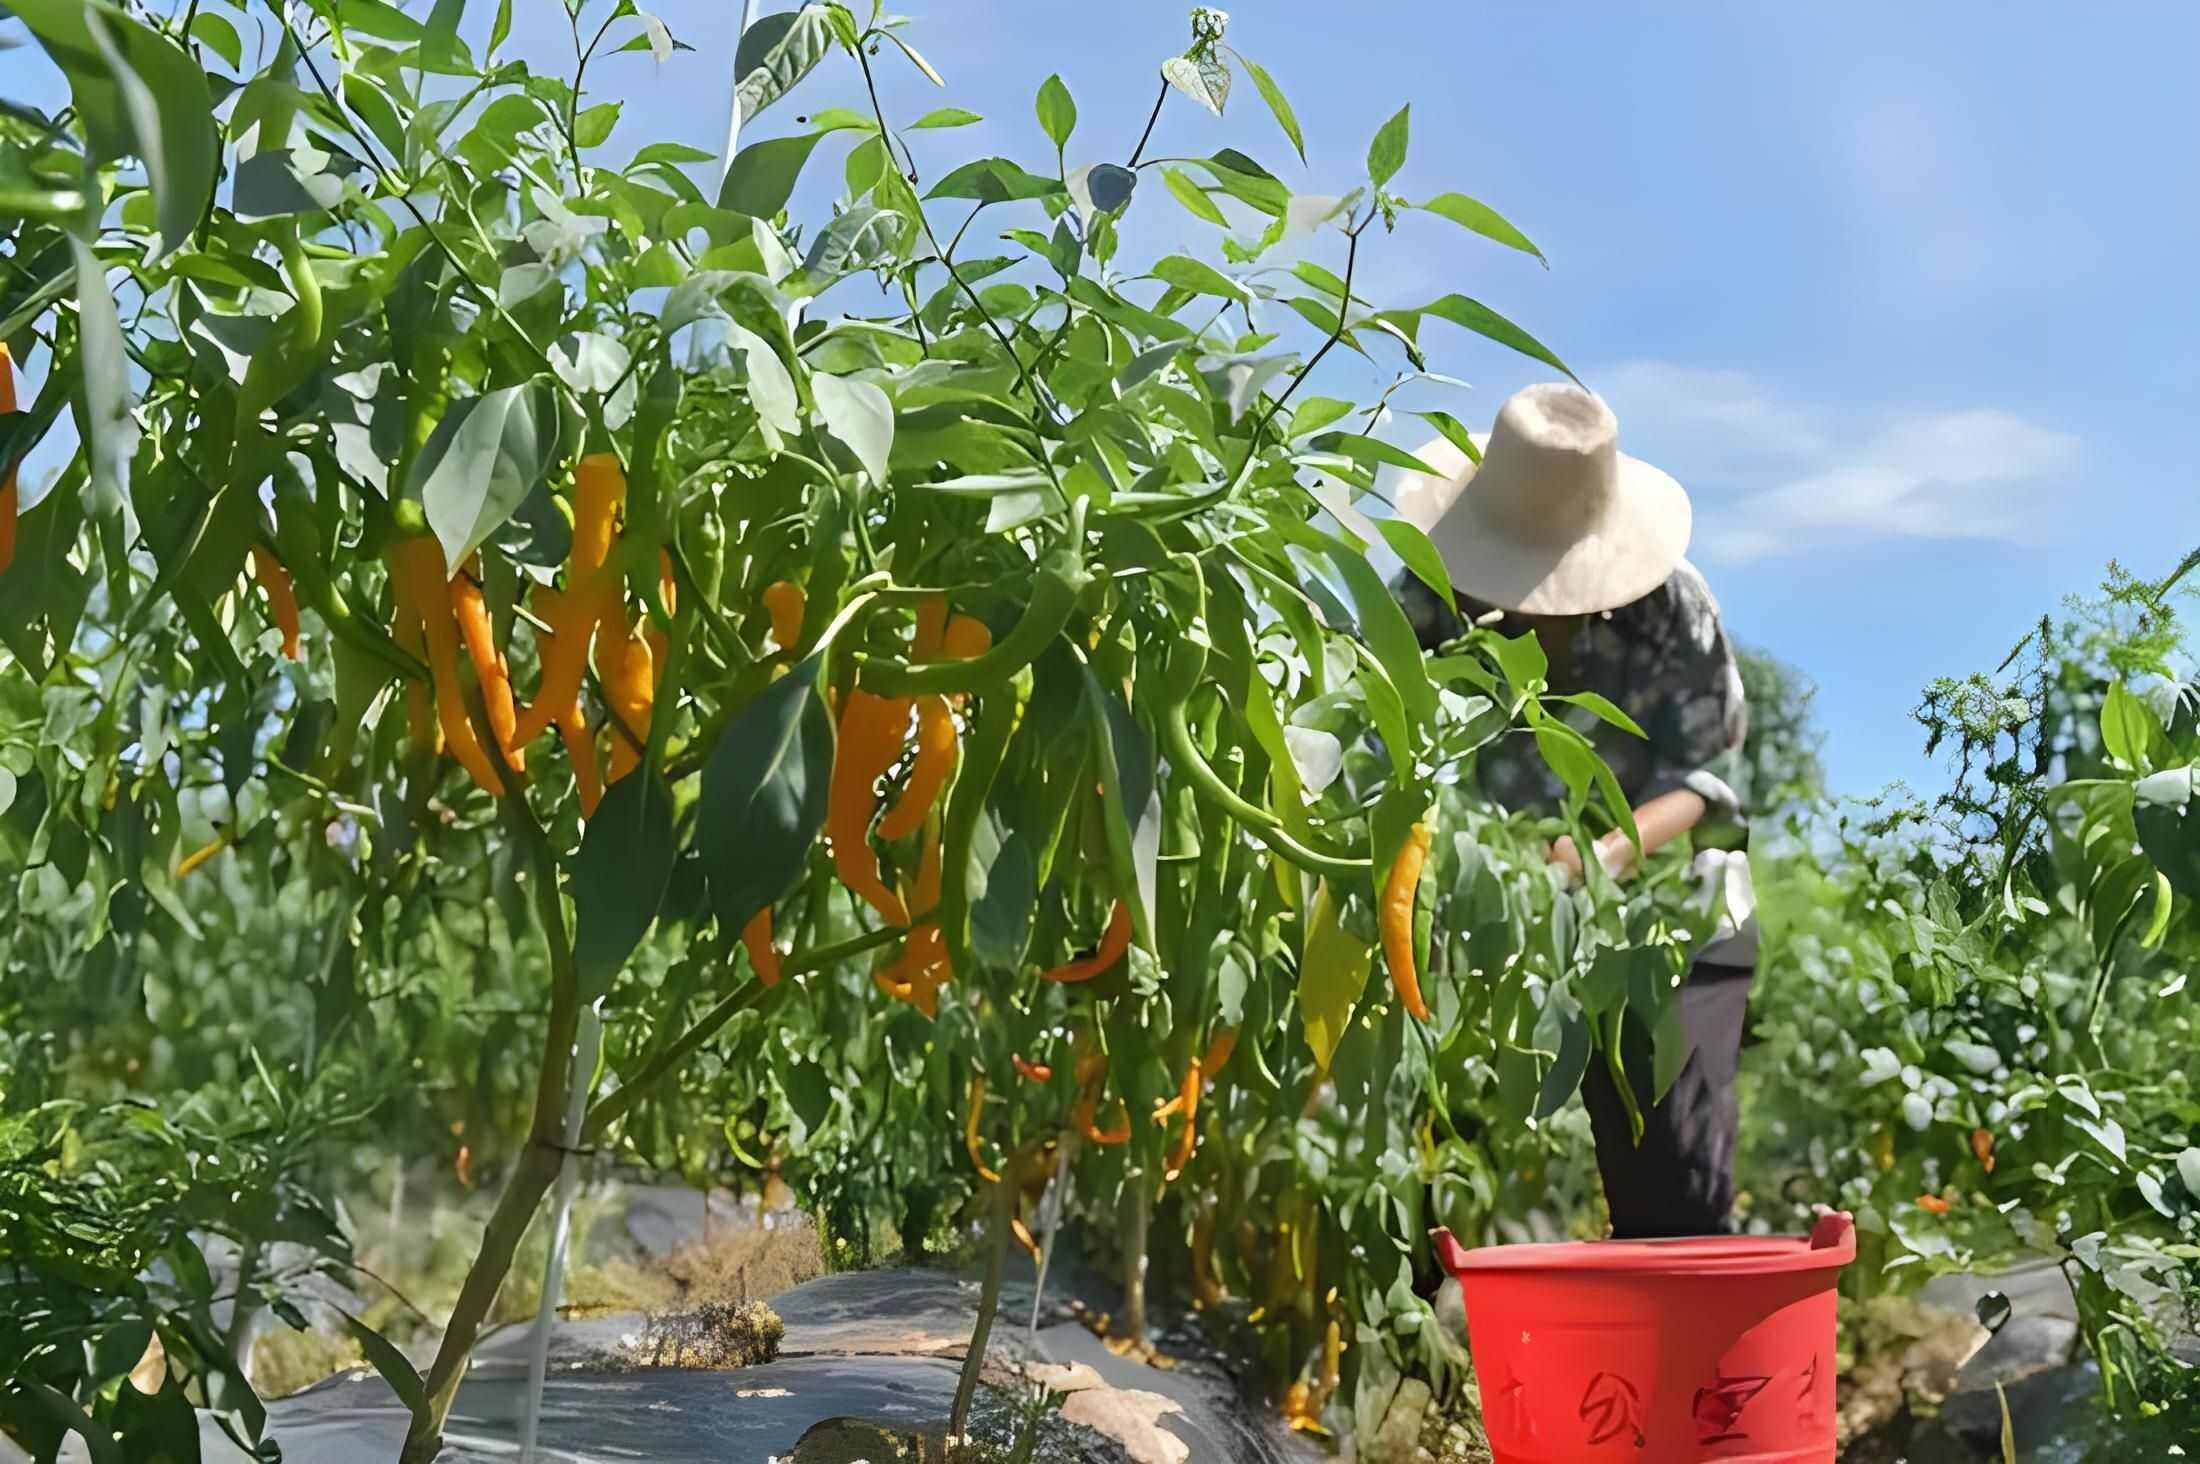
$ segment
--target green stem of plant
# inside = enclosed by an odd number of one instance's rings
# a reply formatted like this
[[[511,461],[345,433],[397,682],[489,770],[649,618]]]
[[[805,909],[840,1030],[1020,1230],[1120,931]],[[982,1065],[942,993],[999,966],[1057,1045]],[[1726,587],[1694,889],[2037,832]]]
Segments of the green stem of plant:
[[[959,1438],[966,1435],[969,1414],[986,1357],[992,1325],[998,1309],[1017,1191],[1016,1186],[1005,1178],[993,1185],[992,1244],[969,1346],[958,1381],[949,1424],[949,1434]]]

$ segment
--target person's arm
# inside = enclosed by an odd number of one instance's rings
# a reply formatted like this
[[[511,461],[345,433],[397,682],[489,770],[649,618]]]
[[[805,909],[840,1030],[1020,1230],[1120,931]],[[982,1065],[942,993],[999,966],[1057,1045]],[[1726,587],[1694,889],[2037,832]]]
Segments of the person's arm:
[[[1702,821],[1710,807],[1705,798],[1693,789],[1683,787],[1655,796],[1633,811],[1644,854],[1650,854],[1695,828]],[[1595,850],[1604,867],[1615,876],[1626,871],[1635,862],[1635,850],[1623,830],[1614,830],[1596,841]],[[1570,836],[1563,836],[1552,846],[1550,858],[1577,879],[1584,875],[1583,861]]]

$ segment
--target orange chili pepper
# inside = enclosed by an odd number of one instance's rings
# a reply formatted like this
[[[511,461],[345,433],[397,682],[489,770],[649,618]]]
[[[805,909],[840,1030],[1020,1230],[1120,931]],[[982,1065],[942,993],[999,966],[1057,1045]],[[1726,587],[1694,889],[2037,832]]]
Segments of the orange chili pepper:
[[[594,453],[581,459],[575,470],[574,536],[567,561],[564,593],[537,591],[538,613],[551,630],[555,648],[541,651],[542,670],[535,700],[517,717],[515,744],[525,745],[555,723],[581,692],[592,639],[599,624],[622,603],[618,576],[605,572],[627,486],[615,455]]]
[[[16,548],[19,495],[15,465],[11,463],[0,467],[0,573],[4,573],[12,563]],[[0,343],[0,413],[13,414],[18,408],[12,357],[5,343]]]
[[[1417,890],[1431,840],[1431,829],[1416,821],[1392,865],[1383,892],[1380,915],[1381,941],[1393,984],[1406,1011],[1423,1024],[1433,1018],[1422,996],[1415,964],[1415,906]]]
[[[917,698],[917,750],[911,762],[909,777],[900,797],[878,825],[880,839],[891,842],[905,838],[923,824],[946,785],[957,760],[958,732],[945,697],[929,695]]]
[[[907,926],[910,916],[900,897],[880,879],[877,856],[869,841],[869,828],[876,806],[876,781],[898,757],[909,715],[909,698],[884,698],[857,688],[850,693],[840,717],[840,739],[829,786],[826,828],[839,878],[846,887],[868,902],[890,924]]]
[[[1052,1070],[1049,1065],[1032,1063],[1019,1054],[1015,1054],[1011,1057],[1015,1068],[1025,1079],[1043,1085],[1051,1080]]]
[[[741,934],[741,939],[760,982],[767,989],[777,985],[782,976],[782,962],[773,940],[773,912],[768,906],[749,919]]]
[[[1224,1027],[1210,1041],[1203,1063],[1205,1074],[1211,1080],[1229,1060],[1233,1053],[1237,1040],[1236,1028]]]
[[[282,655],[293,661],[301,660],[299,609],[289,572],[265,545],[253,544],[250,551],[255,579],[267,598],[271,617],[282,634]]]
[[[1952,1202],[1937,1195],[1925,1194],[1920,1196],[1917,1202],[1919,1208],[1937,1216],[1944,1216],[1952,1210]]]
[[[965,1144],[970,1157],[981,1179],[987,1183],[998,1183],[1001,1176],[987,1165],[983,1156],[979,1127],[982,1107],[986,1091],[986,1079],[980,1074],[972,1078],[965,1124]]]
[[[655,691],[654,660],[649,643],[635,634],[622,601],[614,600],[601,622],[595,648],[598,674],[612,714],[612,734],[606,782],[613,785],[640,764],[648,737]]]
[[[577,701],[569,704],[564,714],[557,719],[556,726],[571,765],[583,817],[592,817],[602,797],[603,783],[595,739],[586,722],[579,705]]]
[[[480,585],[474,576],[478,571],[478,560],[449,583],[450,606],[481,689],[488,720],[507,764],[515,770],[525,770],[524,751],[514,740],[516,717],[508,664],[496,649],[490,619]]]
[[[416,680],[407,678],[404,690],[409,744],[415,756],[431,760],[441,756],[444,749],[443,733],[435,713],[430,689]],[[393,571],[391,578],[395,612],[392,630],[396,643],[423,663],[427,660],[424,640],[418,616],[412,612],[402,579]]]
[[[912,644],[913,657],[918,660],[930,660],[938,656],[943,643],[945,630],[948,623],[948,607],[945,595],[935,593],[925,597],[918,605]]]
[[[1112,967],[1127,952],[1131,934],[1131,921],[1127,903],[1119,900],[1114,907],[1109,924],[1098,947],[1091,956],[1066,963],[1042,974],[1042,979],[1059,983],[1077,983],[1092,979]]]
[[[780,580],[766,587],[761,597],[770,617],[772,638],[783,652],[792,653],[800,642],[806,608],[805,593],[801,586],[790,581]]]
[[[1133,1132],[1127,1105],[1119,1099],[1119,1116],[1116,1124],[1105,1130],[1098,1128],[1095,1123],[1096,1101],[1085,1098],[1072,1107],[1072,1123],[1087,1141],[1100,1146],[1117,1146],[1128,1142]]]
[[[401,613],[409,613],[421,628],[435,691],[436,707],[446,746],[478,785],[495,796],[503,796],[505,786],[479,740],[468,714],[457,671],[458,633],[450,608],[440,545],[430,536],[422,535],[400,540],[390,551],[392,572],[402,585]]]
[[[990,631],[983,621],[964,615],[956,615],[948,622],[943,635],[941,650],[942,658],[950,660],[969,660],[983,654],[990,648],[992,640]]]
[[[1994,1171],[1996,1160],[1994,1135],[1986,1128],[1974,1129],[1970,1137],[1970,1146],[1974,1155],[1989,1175]]]
[[[1038,1260],[1041,1254],[1040,1247],[1024,1223],[1020,1215],[1011,1217],[1011,1232],[1018,1245],[1034,1260]]]

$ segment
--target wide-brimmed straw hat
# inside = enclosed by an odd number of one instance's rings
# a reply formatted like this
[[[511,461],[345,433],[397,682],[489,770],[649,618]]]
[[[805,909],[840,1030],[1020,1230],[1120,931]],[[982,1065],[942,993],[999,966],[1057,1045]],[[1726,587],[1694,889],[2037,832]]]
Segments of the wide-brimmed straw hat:
[[[1389,484],[1398,516],[1429,534],[1460,594],[1502,609],[1540,615],[1575,615],[1614,609],[1639,599],[1662,584],[1682,561],[1690,538],[1693,511],[1684,488],[1665,472],[1618,451],[1618,420],[1603,400],[1580,386],[1557,383],[1527,387],[1503,403],[1491,433],[1472,438],[1483,459],[1478,466],[1442,437],[1416,454],[1439,475],[1402,470]]]

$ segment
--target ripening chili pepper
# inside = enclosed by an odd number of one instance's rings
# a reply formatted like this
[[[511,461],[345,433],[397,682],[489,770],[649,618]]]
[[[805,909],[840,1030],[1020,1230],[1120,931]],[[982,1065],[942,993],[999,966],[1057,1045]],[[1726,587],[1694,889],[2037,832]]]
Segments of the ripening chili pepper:
[[[216,856],[230,841],[229,836],[226,832],[219,835],[211,842],[194,851],[179,862],[174,877],[180,879],[190,874]]]
[[[1940,1196],[1930,1194],[1920,1195],[1917,1203],[1919,1208],[1937,1216],[1944,1216],[1949,1213],[1953,1207],[1950,1201]]]
[[[907,837],[921,826],[947,784],[957,759],[958,733],[953,716],[944,697],[929,695],[916,699],[917,726],[916,751],[912,759],[908,778],[900,797],[878,825],[880,839],[891,842]]]
[[[615,600],[601,621],[595,647],[597,669],[612,716],[612,734],[606,782],[613,785],[640,764],[648,737],[655,692],[654,659],[649,643],[634,632],[622,602]]]
[[[457,1151],[454,1164],[455,1175],[462,1188],[470,1189],[472,1185],[470,1146],[462,1144]]]
[[[998,1183],[1001,1176],[987,1165],[983,1156],[979,1125],[986,1089],[986,1079],[981,1074],[973,1077],[970,1088],[965,1125],[965,1142],[968,1153],[981,1179],[987,1183]]]
[[[1416,894],[1432,835],[1426,823],[1416,822],[1393,862],[1383,892],[1380,915],[1381,941],[1393,984],[1406,1011],[1424,1024],[1433,1019],[1422,996],[1416,966],[1415,916]]]
[[[773,913],[768,905],[748,921],[741,933],[742,942],[760,982],[767,989],[776,986],[782,975],[781,958],[773,942]]]
[[[1127,903],[1119,900],[1115,906],[1108,926],[1098,947],[1091,956],[1066,963],[1041,974],[1043,980],[1060,983],[1076,983],[1090,980],[1106,971],[1122,958],[1130,945],[1131,921]]]
[[[1020,1054],[1016,1054],[1011,1057],[1015,1068],[1025,1079],[1043,1085],[1051,1080],[1052,1070],[1049,1065],[1032,1063]]]
[[[1202,1064],[1206,1076],[1210,1081],[1217,1075],[1233,1054],[1237,1039],[1237,1028],[1225,1027],[1215,1034],[1211,1039]]]
[[[1119,1100],[1119,1114],[1117,1122],[1106,1130],[1098,1128],[1095,1121],[1097,1102],[1093,1099],[1081,1099],[1072,1108],[1072,1122],[1078,1132],[1089,1142],[1099,1146],[1118,1146],[1128,1142],[1133,1132],[1128,1107]]]
[[[420,625],[434,687],[437,712],[446,746],[476,783],[494,796],[503,797],[504,785],[480,741],[468,713],[458,674],[458,632],[450,607],[440,545],[430,535],[400,539],[389,551],[393,576],[402,584],[401,616],[408,613]]]
[[[983,621],[967,615],[955,615],[947,624],[942,638],[941,655],[943,659],[958,661],[972,660],[986,653],[992,646],[991,632]]]
[[[569,704],[564,714],[557,719],[556,726],[570,762],[583,817],[592,817],[601,799],[603,784],[595,740],[582,713],[579,702]]]
[[[443,734],[435,713],[431,690],[417,679],[408,677],[404,689],[409,745],[415,757],[431,761],[443,754]],[[392,631],[394,643],[425,665],[426,660],[425,644],[418,616],[410,610],[408,594],[401,579],[392,573],[392,587],[395,609]]]
[[[615,455],[591,453],[576,465],[573,539],[567,560],[564,592],[537,590],[537,613],[550,628],[555,645],[540,652],[542,669],[535,699],[518,717],[514,740],[523,746],[552,726],[581,692],[592,639],[600,623],[622,604],[619,575],[606,571],[627,484]]]
[[[267,598],[271,616],[282,634],[282,655],[293,661],[301,661],[299,609],[290,575],[273,553],[263,545],[253,544],[250,551],[255,579]]]
[[[806,608],[806,597],[801,585],[782,579],[766,587],[762,594],[762,600],[770,617],[772,638],[782,652],[792,653],[800,642]]]
[[[0,466],[0,573],[4,573],[12,563],[16,548],[18,507],[17,474],[13,462]],[[0,341],[0,414],[13,414],[18,408],[12,357],[5,343]]]
[[[1035,1261],[1041,1257],[1040,1247],[1019,1215],[1011,1217],[1011,1232],[1018,1245]]]
[[[912,646],[913,656],[919,660],[931,660],[940,654],[948,621],[948,605],[945,595],[936,593],[927,596],[918,603]]]
[[[516,771],[525,769],[524,751],[515,740],[516,714],[507,660],[496,649],[491,621],[477,576],[479,565],[478,557],[449,584],[450,607],[481,691],[490,726],[506,764]]]
[[[911,706],[906,698],[886,698],[858,689],[851,691],[841,712],[839,741],[829,786],[826,828],[836,868],[843,885],[869,903],[890,925],[907,926],[909,914],[901,898],[880,879],[877,854],[870,844],[869,829],[876,806],[876,782],[899,756]]]
[[[1971,1150],[1986,1172],[1990,1174],[1994,1171],[1996,1159],[1995,1154],[1995,1140],[1993,1134],[1986,1128],[1973,1129],[1970,1139]]]

